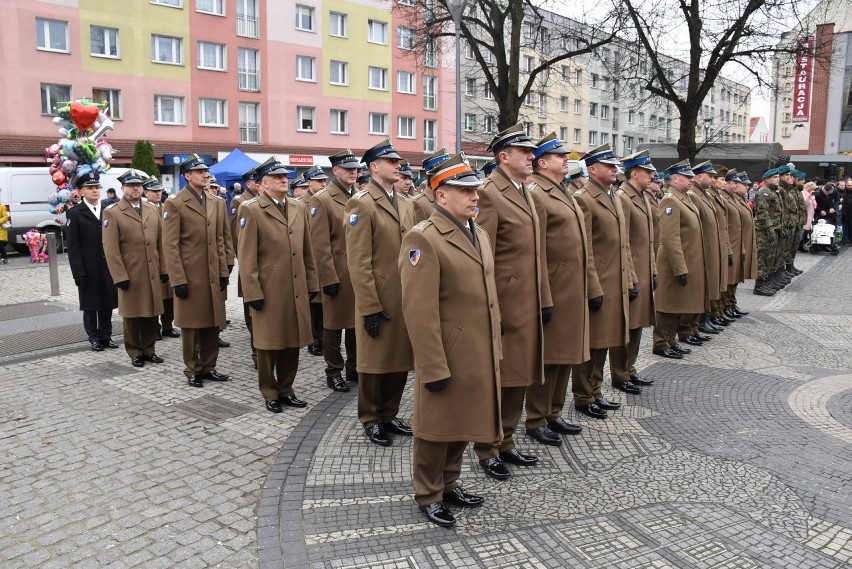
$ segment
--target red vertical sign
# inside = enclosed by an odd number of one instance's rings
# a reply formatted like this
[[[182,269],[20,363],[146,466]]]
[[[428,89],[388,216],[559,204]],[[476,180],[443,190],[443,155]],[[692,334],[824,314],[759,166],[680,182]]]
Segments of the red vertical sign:
[[[811,84],[813,65],[813,52],[814,38],[810,37],[800,40],[797,52],[793,96],[792,122],[809,122]]]

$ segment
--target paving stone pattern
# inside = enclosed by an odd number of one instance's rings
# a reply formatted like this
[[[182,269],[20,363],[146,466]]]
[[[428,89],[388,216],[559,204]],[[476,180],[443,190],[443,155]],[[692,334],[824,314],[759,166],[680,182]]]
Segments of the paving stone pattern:
[[[652,357],[647,332],[638,367],[657,383],[636,397],[605,388],[605,395],[625,405],[605,422],[565,415],[585,428],[559,448],[540,446],[521,434],[517,439],[521,448],[542,458],[535,468],[511,467],[513,478],[501,483],[484,477],[470,448],[461,471],[464,488],[487,497],[481,510],[457,510],[458,525],[450,531],[428,524],[411,499],[411,440],[397,437],[389,449],[370,445],[357,425],[355,393],[335,394],[326,389],[320,360],[303,352],[295,389],[310,407],[274,415],[263,410],[234,285],[227,308],[233,323],[222,335],[234,345],[221,351],[218,369],[232,374],[232,381],[191,390],[182,380],[179,339],[157,343],[166,364],[132,368],[123,350],[87,351],[81,323],[75,337],[68,318],[80,318],[67,264],[60,258],[62,295],[50,298],[46,266],[30,266],[20,257],[0,269],[0,315],[16,332],[0,338],[9,348],[0,355],[4,396],[0,401],[0,567],[265,567],[406,569],[479,567],[500,568],[837,568],[852,565],[852,359],[843,337],[852,324],[852,299],[844,291],[852,257],[845,249],[840,256],[804,255],[796,263],[807,272],[773,298],[755,297],[741,285],[740,304],[753,313],[680,362]],[[401,414],[410,419],[410,391]]]

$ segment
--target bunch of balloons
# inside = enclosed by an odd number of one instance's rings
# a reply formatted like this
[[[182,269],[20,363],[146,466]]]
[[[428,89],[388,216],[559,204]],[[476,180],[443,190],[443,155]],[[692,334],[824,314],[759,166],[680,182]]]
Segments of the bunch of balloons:
[[[49,196],[48,201],[50,214],[62,214],[70,205],[76,192],[75,185],[76,178],[94,170],[100,173],[108,171],[113,157],[114,150],[108,142],[102,139],[107,132],[114,129],[114,122],[104,113],[108,108],[107,103],[96,103],[84,98],[61,103],[57,110],[59,115],[52,120],[59,128],[60,138],[57,143],[45,149],[45,156],[49,165],[49,172],[53,182],[57,187],[57,191]]]

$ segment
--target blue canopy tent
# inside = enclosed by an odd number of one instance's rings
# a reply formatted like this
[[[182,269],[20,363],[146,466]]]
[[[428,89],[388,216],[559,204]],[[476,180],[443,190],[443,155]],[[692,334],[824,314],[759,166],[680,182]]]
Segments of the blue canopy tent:
[[[226,157],[217,163],[210,167],[209,172],[214,175],[221,185],[227,189],[229,197],[232,194],[234,182],[241,182],[242,176],[245,172],[259,164],[260,163],[252,159],[239,149],[235,147]],[[181,189],[185,186],[185,179],[182,175],[179,180]]]

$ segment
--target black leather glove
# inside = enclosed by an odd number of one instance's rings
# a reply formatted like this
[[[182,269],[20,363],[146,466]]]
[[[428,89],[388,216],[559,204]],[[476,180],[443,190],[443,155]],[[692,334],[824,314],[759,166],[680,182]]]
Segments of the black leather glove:
[[[338,294],[340,287],[340,283],[335,283],[322,287],[322,290],[325,295],[333,298]]]
[[[733,254],[729,254],[728,257],[728,266],[733,266],[733,258],[734,260]]]
[[[656,274],[652,276],[652,291],[654,291],[657,289],[658,283],[657,275]]]
[[[677,281],[679,285],[683,287],[687,286],[688,282],[688,274],[686,273],[681,275],[677,275]]]
[[[261,311],[263,309],[264,305],[264,300],[262,299],[257,299],[259,300],[255,300],[247,302],[246,304],[250,307],[257,311]]]
[[[639,292],[638,284],[634,284],[634,286],[628,290],[628,297],[630,302],[634,301],[638,296]]]
[[[589,307],[592,311],[596,312],[600,310],[602,306],[604,298],[603,296],[599,296],[594,298],[588,299],[588,303]]]
[[[124,291],[128,290],[130,286],[130,284],[129,280],[119,282],[115,283],[115,286],[120,289]]]
[[[500,328],[500,334],[502,337],[505,333],[502,323],[502,320],[499,324]]]
[[[229,276],[232,272],[234,267],[234,265],[228,265],[227,267]]]
[[[541,318],[544,325],[550,322],[552,318],[552,307],[546,307],[541,309]]]
[[[161,283],[166,283],[169,279],[169,278],[168,274],[162,274],[161,273],[160,278]]]
[[[379,325],[381,320],[391,321],[391,317],[382,311],[382,312],[375,313],[370,315],[364,316],[364,326],[369,336],[373,337],[377,337],[379,332]]]
[[[86,286],[87,282],[87,277],[83,276],[84,277],[78,277],[74,278],[75,285],[78,287],[82,288]]]
[[[174,293],[175,297],[182,299],[188,298],[189,294],[189,289],[187,284],[183,284],[174,287]]]
[[[227,277],[220,277],[219,281],[220,287],[220,291],[223,291],[228,287],[229,283],[229,278]]]
[[[309,301],[313,301],[316,297],[318,293],[319,292],[310,292],[308,293]]]
[[[742,253],[741,256],[741,260],[744,264],[746,259],[746,254],[744,253]]]
[[[424,384],[424,386],[428,391],[433,392],[438,392],[442,391],[446,388],[448,381],[447,379],[442,379]]]

